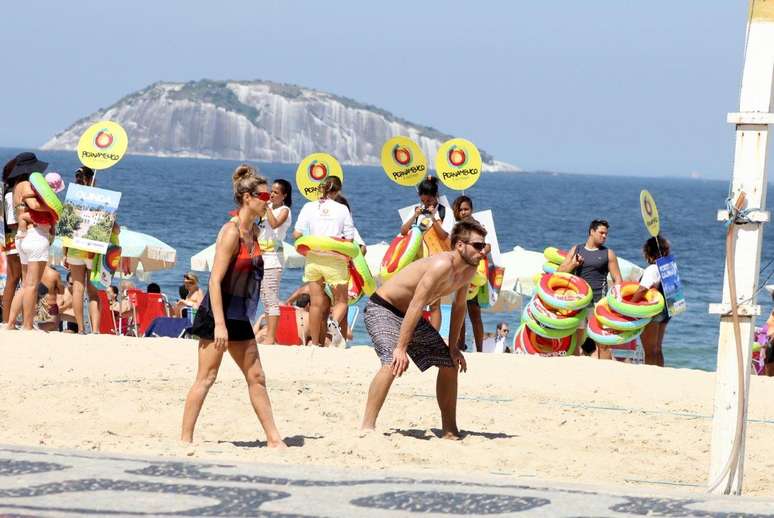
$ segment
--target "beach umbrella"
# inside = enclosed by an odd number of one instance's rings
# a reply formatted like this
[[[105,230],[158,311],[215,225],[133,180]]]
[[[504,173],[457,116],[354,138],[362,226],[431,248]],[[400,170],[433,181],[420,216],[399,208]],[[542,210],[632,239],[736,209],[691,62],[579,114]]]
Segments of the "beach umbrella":
[[[190,260],[191,269],[195,271],[211,271],[214,261],[216,244],[214,243],[192,256]],[[294,247],[289,243],[283,241],[283,256],[285,268],[295,269],[304,267],[304,257],[297,253]]]
[[[176,260],[176,250],[162,241],[150,235],[134,231],[122,226],[119,239],[122,250],[122,255],[118,273],[123,277],[130,277],[135,274],[142,279],[147,279],[149,274],[154,271],[173,268]],[[51,265],[64,265],[65,259],[61,238],[57,237],[50,246],[49,257]]]
[[[283,242],[283,252],[284,264],[285,268],[296,269],[304,268],[305,260],[303,256],[298,253],[293,245],[287,242]]]
[[[176,261],[176,252],[174,248],[153,236],[132,230],[122,226],[119,239],[122,250],[121,272],[135,272],[141,264],[142,269],[145,273],[174,268]]]
[[[213,265],[215,253],[215,242],[209,246],[192,256],[190,260],[190,264],[191,270],[203,272],[211,271]]]
[[[505,269],[502,290],[512,291],[523,296],[529,297],[534,295],[536,274],[543,272],[542,267],[546,260],[542,252],[527,250],[517,245],[513,250],[502,255],[502,265]],[[644,270],[634,263],[621,257],[617,258],[623,281],[639,281]]]

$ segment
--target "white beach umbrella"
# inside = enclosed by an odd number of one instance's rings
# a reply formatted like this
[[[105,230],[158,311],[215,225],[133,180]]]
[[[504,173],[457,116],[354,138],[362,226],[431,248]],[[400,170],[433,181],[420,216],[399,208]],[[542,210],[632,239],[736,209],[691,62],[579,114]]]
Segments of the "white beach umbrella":
[[[127,271],[125,266],[127,261],[131,272],[136,271],[140,265],[145,273],[174,268],[176,261],[176,250],[172,247],[155,237],[144,233],[134,231],[122,226],[119,238],[121,249],[121,271]]]
[[[214,243],[192,256],[190,260],[191,269],[195,271],[211,271],[214,262],[215,254],[215,243]],[[304,257],[297,253],[293,245],[287,242],[283,242],[283,249],[284,267],[292,269],[297,268],[302,268],[304,265]]]
[[[134,231],[122,226],[119,238],[121,249],[121,256],[120,271],[130,275],[138,273],[146,275],[150,272],[173,268],[176,261],[176,251],[173,247],[150,235]],[[65,257],[61,240],[58,236],[53,242],[50,248],[49,255],[51,263],[55,265],[63,265]]]
[[[199,252],[191,257],[190,262],[191,270],[203,272],[211,271],[213,265],[215,253],[215,242]]]

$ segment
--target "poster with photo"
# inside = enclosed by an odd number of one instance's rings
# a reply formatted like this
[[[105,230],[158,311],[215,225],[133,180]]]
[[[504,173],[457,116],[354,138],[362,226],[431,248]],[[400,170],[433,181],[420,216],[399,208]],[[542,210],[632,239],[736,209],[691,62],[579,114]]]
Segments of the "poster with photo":
[[[686,303],[681,284],[677,268],[676,262],[673,256],[669,255],[664,257],[659,258],[656,262],[661,279],[661,283],[665,298],[665,302],[670,317],[680,314],[686,311]]]
[[[70,183],[66,194],[64,206],[57,227],[57,235],[61,238],[62,246],[100,254],[104,254],[107,250],[109,244],[116,213],[122,193],[114,191]]]

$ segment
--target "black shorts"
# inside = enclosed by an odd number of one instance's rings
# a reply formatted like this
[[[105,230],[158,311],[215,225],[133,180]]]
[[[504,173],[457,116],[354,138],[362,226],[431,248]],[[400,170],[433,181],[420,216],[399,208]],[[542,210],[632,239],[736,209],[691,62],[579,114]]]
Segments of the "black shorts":
[[[197,312],[191,330],[191,334],[201,339],[210,340],[214,340],[214,330],[215,324],[214,319],[209,311],[203,310]],[[226,324],[229,341],[243,341],[254,340],[255,336],[250,321],[226,319]]]

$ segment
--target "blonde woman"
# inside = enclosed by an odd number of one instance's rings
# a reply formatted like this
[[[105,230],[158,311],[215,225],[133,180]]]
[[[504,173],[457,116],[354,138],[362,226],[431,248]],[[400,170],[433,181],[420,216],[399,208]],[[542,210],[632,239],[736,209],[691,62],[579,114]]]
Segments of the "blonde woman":
[[[192,442],[195,424],[209,390],[214,383],[225,351],[227,350],[245,376],[252,406],[266,434],[268,447],[286,447],[276,427],[266,386],[266,381],[250,320],[256,313],[263,267],[255,221],[264,216],[270,196],[266,180],[258,175],[254,167],[242,164],[233,175],[233,194],[238,210],[236,216],[222,226],[216,241],[216,253],[207,291],[194,320],[191,333],[199,337],[197,375],[186,399],[182,424],[181,441]]]
[[[325,304],[324,284],[329,284],[333,293],[333,305],[331,312],[335,327],[347,314],[347,287],[349,280],[348,262],[344,257],[322,254],[310,251],[306,257],[303,281],[309,283],[311,303],[310,314],[310,325],[311,345],[320,345],[325,342],[321,332],[323,308]],[[320,199],[306,203],[299,214],[293,234],[295,239],[305,235],[343,238],[350,241],[354,240],[354,227],[352,218],[348,207],[334,200],[342,188],[338,177],[328,177],[320,185]]]

